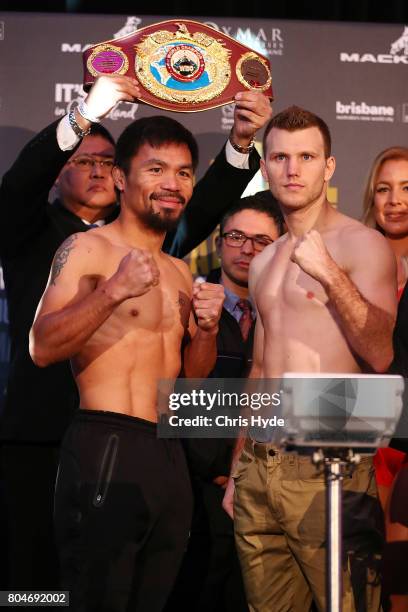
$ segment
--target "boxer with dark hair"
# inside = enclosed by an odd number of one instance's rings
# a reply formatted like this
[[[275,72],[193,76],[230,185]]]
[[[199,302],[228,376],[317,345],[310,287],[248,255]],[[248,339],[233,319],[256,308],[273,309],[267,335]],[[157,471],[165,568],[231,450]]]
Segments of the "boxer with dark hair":
[[[120,214],[110,225],[68,238],[57,251],[46,290],[40,302],[31,334],[30,349],[34,362],[41,367],[70,357],[79,392],[81,407],[63,440],[56,492],[55,517],[64,587],[70,591],[74,609],[121,611],[129,609],[158,611],[162,609],[176,575],[188,537],[191,509],[190,486],[182,449],[178,440],[158,439],[156,434],[158,379],[176,379],[182,364],[186,376],[198,377],[207,375],[216,358],[216,335],[224,296],[223,287],[209,283],[197,284],[193,291],[191,273],[185,263],[161,251],[166,229],[177,221],[192,194],[196,146],[192,135],[180,124],[172,119],[152,117],[133,122],[117,142],[117,159],[121,161],[113,169],[113,178],[120,195]],[[150,136],[156,128],[160,137],[159,143]],[[138,133],[138,145],[128,147]],[[195,318],[190,310],[193,302]]]
[[[78,406],[78,394],[68,361],[62,361],[41,370],[34,365],[28,351],[28,334],[38,302],[44,289],[53,257],[60,244],[72,234],[87,231],[95,225],[102,226],[114,220],[118,213],[112,173],[116,145],[111,135],[98,121],[107,116],[119,101],[137,102],[139,90],[137,81],[123,76],[103,76],[97,80],[82,105],[41,131],[25,146],[8,172],[4,175],[0,189],[2,220],[0,231],[0,251],[8,302],[11,356],[4,408],[0,423],[1,469],[7,514],[5,527],[8,542],[9,574],[4,585],[13,590],[37,590],[58,588],[58,565],[53,538],[53,496],[60,441]],[[181,258],[207,237],[217,225],[223,213],[242,192],[259,167],[259,156],[251,143],[255,133],[269,119],[271,112],[269,100],[260,93],[247,91],[237,95],[233,126],[230,137],[201,180],[195,184],[193,195],[176,230],[167,232],[163,250]],[[57,197],[50,205],[49,192],[56,185]],[[239,153],[233,146],[239,147],[247,153]]]

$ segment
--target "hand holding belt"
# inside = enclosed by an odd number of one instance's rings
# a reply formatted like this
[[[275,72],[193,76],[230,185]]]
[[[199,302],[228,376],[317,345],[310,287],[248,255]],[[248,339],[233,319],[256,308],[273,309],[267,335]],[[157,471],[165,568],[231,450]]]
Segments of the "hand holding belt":
[[[170,20],[142,28],[129,35],[93,45],[83,53],[84,69],[84,89],[88,90],[98,76],[105,74],[119,74],[137,78],[142,88],[141,102],[163,109],[184,112],[202,111],[233,102],[236,93],[245,89],[263,92],[273,100],[271,71],[268,59],[228,36],[206,25],[190,20]]]

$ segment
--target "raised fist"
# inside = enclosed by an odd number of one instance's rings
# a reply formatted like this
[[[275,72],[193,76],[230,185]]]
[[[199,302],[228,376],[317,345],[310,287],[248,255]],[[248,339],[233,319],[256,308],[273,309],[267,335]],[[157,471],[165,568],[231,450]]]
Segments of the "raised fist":
[[[300,266],[302,270],[311,276],[316,280],[323,283],[327,277],[334,262],[329,253],[319,232],[315,230],[311,230],[302,237],[298,239],[295,244],[291,259]]]
[[[113,276],[107,281],[110,289],[117,300],[122,302],[126,299],[143,295],[159,283],[159,270],[153,256],[147,251],[135,248],[130,251],[120,262],[117,270]]]
[[[193,305],[197,320],[198,327],[205,331],[210,331],[217,330],[220,317],[225,296],[222,285],[205,282],[201,282],[197,279],[193,285]]]

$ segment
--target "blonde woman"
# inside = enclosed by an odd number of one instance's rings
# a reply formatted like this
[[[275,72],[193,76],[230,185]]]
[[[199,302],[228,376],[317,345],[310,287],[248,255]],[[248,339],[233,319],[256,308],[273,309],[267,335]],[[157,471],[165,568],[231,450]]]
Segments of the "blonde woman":
[[[368,179],[364,197],[364,213],[363,222],[367,225],[375,228],[385,235],[396,257],[398,272],[398,288],[400,297],[408,277],[408,147],[392,147],[381,152],[374,161]]]
[[[392,370],[408,379],[408,188],[408,147],[392,147],[381,152],[374,161],[369,175],[364,198],[364,222],[385,235],[395,255],[397,264],[399,308],[394,337],[395,358]],[[408,612],[408,589],[405,573],[406,561],[408,557],[408,453],[408,417],[404,414],[397,431],[397,436],[391,442],[390,447],[378,450],[375,459],[376,475],[380,499],[386,514],[386,543],[383,560],[384,590],[390,597],[392,612]],[[404,404],[407,404],[408,391],[406,388]]]

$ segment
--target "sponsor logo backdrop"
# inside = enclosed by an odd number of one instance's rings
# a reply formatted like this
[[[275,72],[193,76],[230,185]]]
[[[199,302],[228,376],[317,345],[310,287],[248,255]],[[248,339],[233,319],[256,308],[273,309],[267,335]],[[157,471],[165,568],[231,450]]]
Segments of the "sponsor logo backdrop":
[[[267,55],[271,61],[276,112],[294,103],[316,112],[326,120],[332,131],[337,167],[330,189],[330,199],[345,213],[359,218],[365,178],[372,160],[379,151],[389,146],[406,144],[408,131],[408,27],[403,24],[376,24],[211,18],[195,18],[229,35]],[[0,176],[8,168],[21,148],[36,132],[56,118],[63,116],[84,94],[82,87],[82,52],[87,45],[127,34],[136,29],[164,20],[165,16],[125,16],[0,13]],[[177,118],[196,134],[200,147],[201,158],[198,174],[199,178],[225,140],[233,122],[233,105],[195,114],[177,114]],[[120,103],[110,114],[104,123],[116,138],[128,122],[140,117],[164,112],[144,105]],[[203,273],[214,263],[213,243],[211,239],[192,254],[191,269]],[[7,317],[2,285],[0,285],[0,303],[1,307],[0,340],[4,340]],[[8,344],[4,341],[0,350],[0,378],[7,360]],[[260,178],[256,176],[247,193],[264,188]]]

